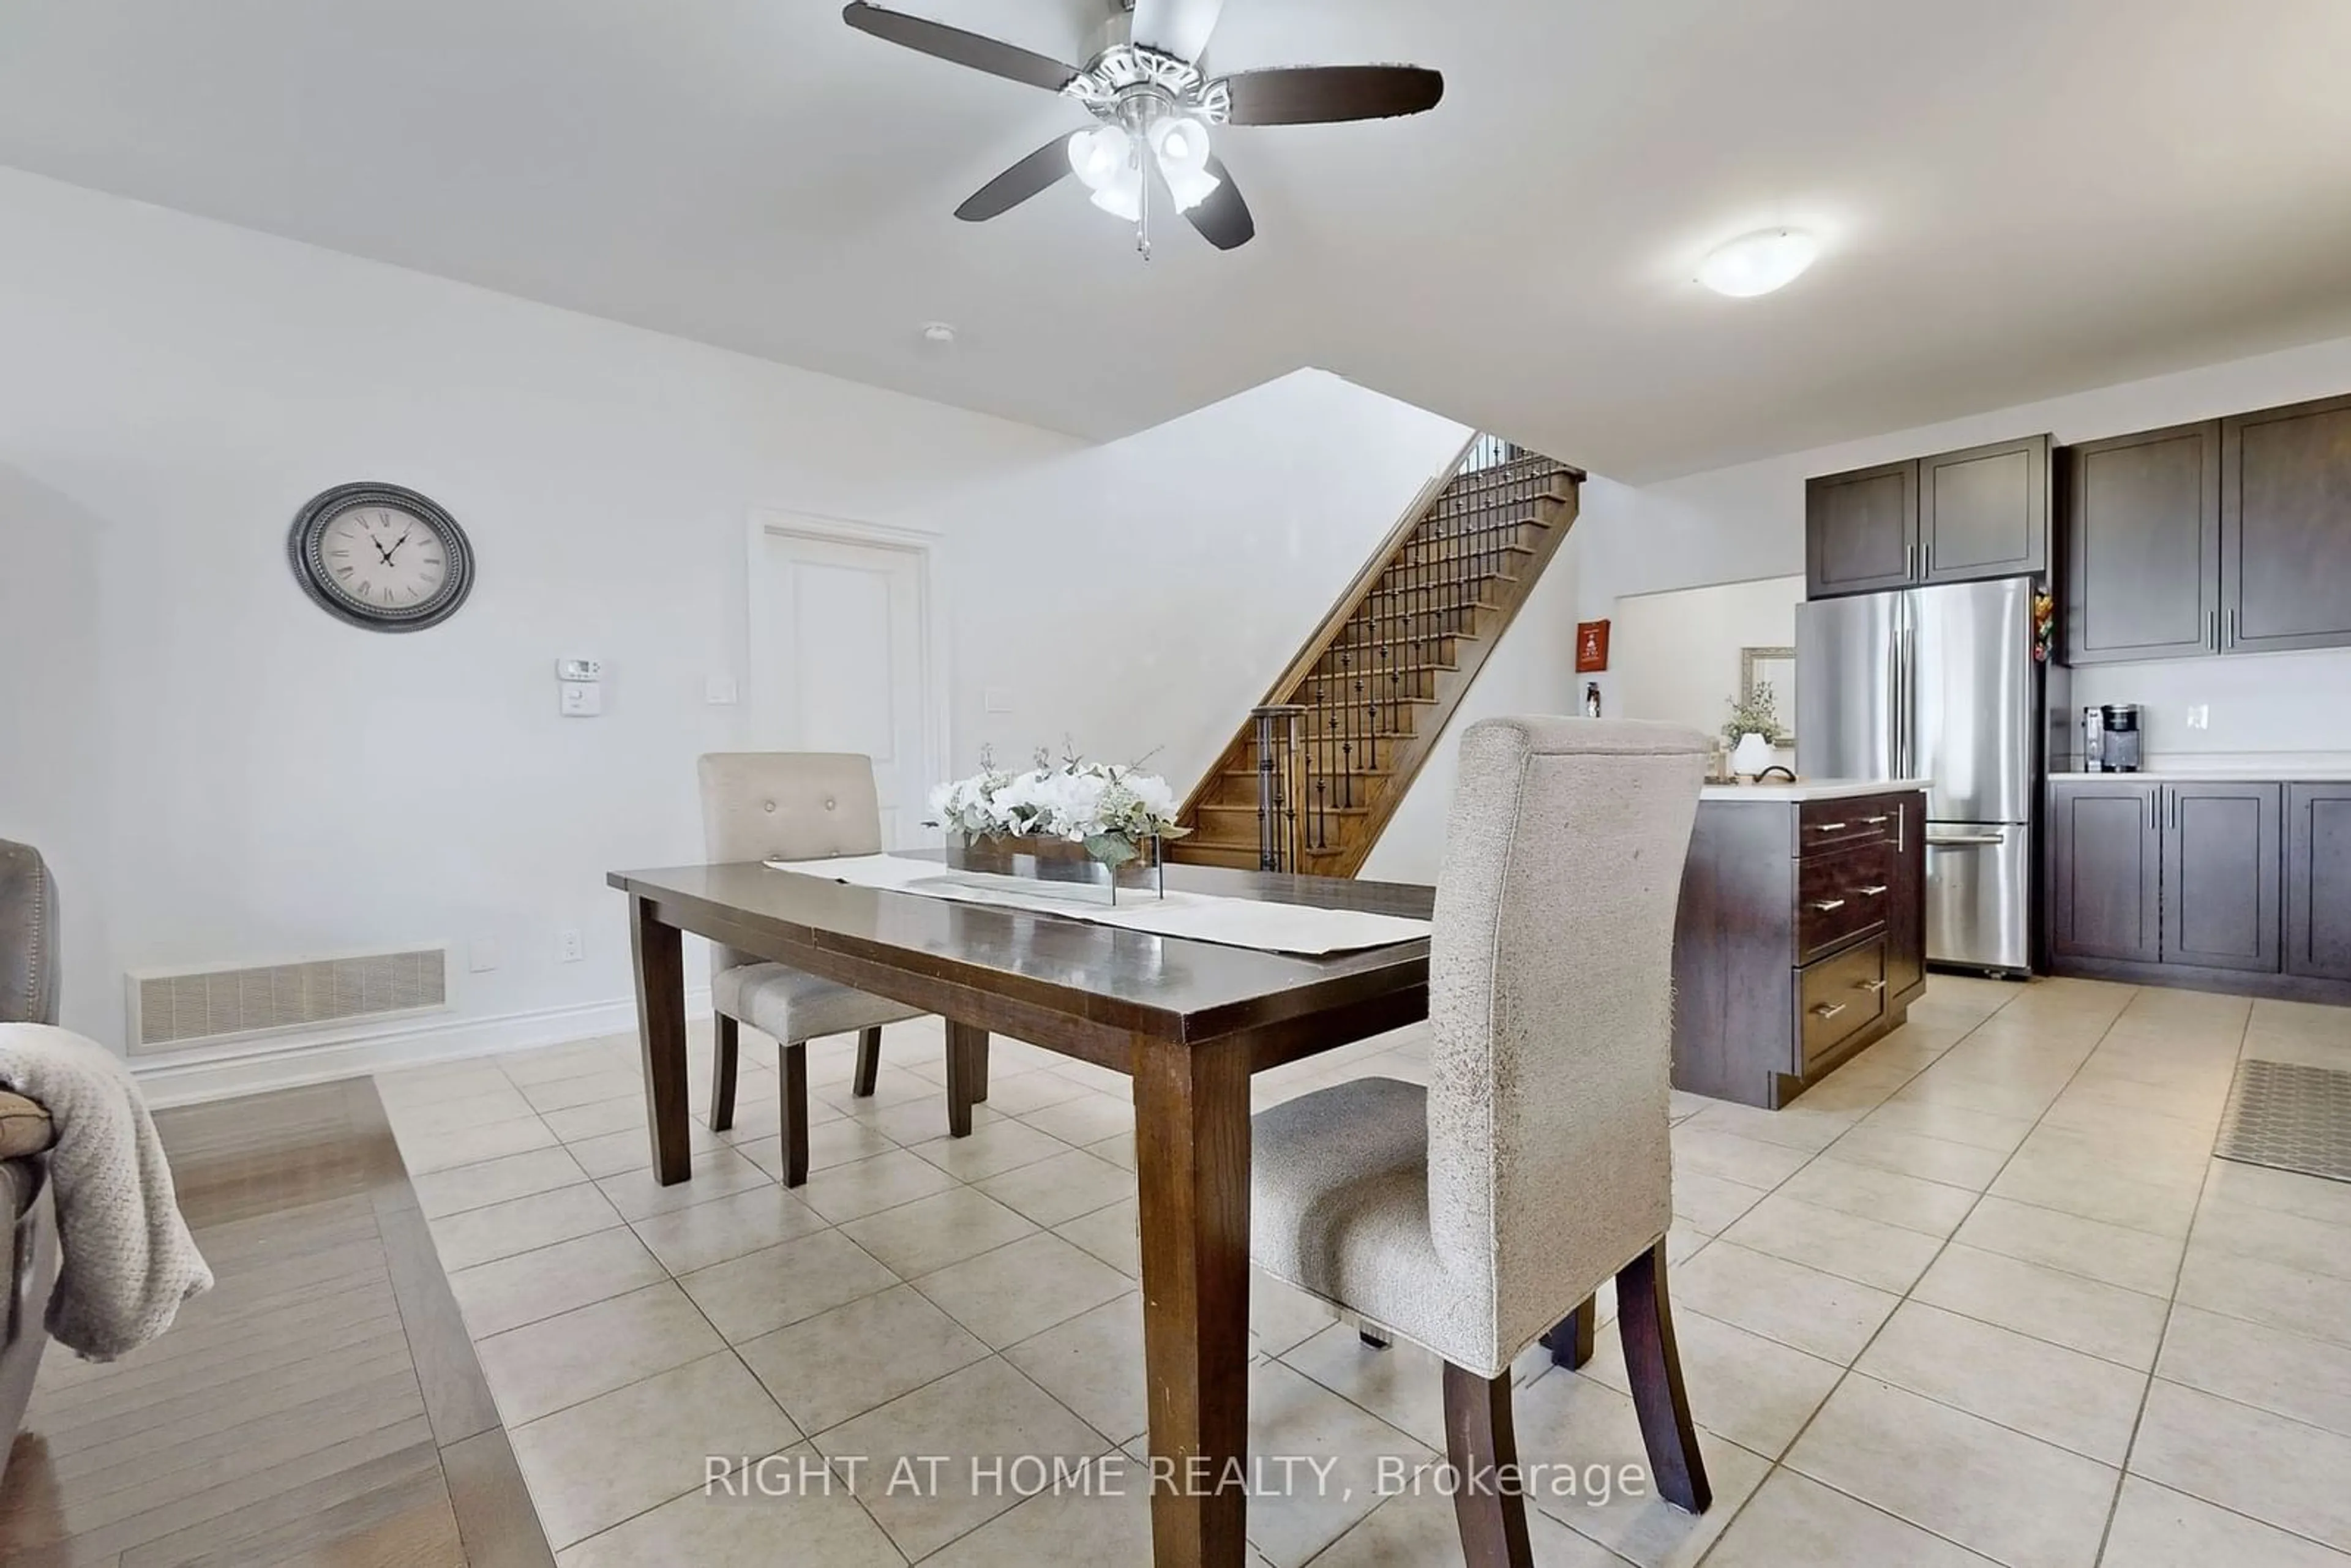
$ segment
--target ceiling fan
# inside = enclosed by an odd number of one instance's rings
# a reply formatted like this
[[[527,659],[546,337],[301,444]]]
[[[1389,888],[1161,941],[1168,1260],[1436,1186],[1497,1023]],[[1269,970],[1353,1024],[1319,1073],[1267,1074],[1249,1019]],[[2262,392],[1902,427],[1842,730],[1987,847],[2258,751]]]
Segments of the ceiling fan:
[[[956,217],[974,222],[994,218],[1072,174],[1089,188],[1093,204],[1137,225],[1138,250],[1149,256],[1153,169],[1178,211],[1215,246],[1229,251],[1254,237],[1254,219],[1210,141],[1209,127],[1328,123],[1415,114],[1434,107],[1444,93],[1438,71],[1404,65],[1311,66],[1246,70],[1211,78],[1197,65],[1224,0],[1113,0],[1102,44],[1082,68],[947,25],[852,0],[842,16],[853,28],[922,53],[1072,98],[1095,118],[1096,125],[1056,137],[980,188],[956,209]]]

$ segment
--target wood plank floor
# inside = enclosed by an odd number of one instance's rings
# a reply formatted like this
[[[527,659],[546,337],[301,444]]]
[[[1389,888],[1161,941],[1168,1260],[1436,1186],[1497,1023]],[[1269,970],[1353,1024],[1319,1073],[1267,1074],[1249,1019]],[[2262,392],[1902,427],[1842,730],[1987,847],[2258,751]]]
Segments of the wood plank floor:
[[[0,1561],[25,1568],[173,1568],[177,1565],[332,1563],[340,1568],[547,1568],[549,1554],[371,1082],[364,1079],[159,1113],[183,1210],[218,1280],[156,1343],[114,1364],[88,1364],[52,1344],[0,1487]]]

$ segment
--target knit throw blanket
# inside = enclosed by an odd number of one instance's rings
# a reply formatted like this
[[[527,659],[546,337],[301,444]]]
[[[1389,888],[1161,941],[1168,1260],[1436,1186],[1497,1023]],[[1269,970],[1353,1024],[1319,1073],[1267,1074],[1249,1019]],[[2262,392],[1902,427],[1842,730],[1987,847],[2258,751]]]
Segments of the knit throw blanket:
[[[46,1025],[0,1024],[0,1083],[47,1108],[57,1133],[47,1161],[60,1238],[61,1265],[45,1320],[52,1338],[94,1361],[112,1361],[147,1343],[170,1326],[181,1303],[214,1282],[177,1207],[172,1176],[152,1116],[126,1064],[102,1045],[69,1031]]]

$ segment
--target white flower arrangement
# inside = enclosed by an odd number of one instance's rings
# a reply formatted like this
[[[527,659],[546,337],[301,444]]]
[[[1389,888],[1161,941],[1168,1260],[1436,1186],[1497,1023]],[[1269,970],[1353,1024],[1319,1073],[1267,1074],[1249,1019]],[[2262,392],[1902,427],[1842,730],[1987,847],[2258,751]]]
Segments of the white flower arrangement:
[[[930,794],[928,825],[961,833],[968,840],[1006,837],[1049,836],[1083,844],[1089,857],[1114,868],[1138,857],[1143,840],[1184,837],[1189,831],[1176,825],[1178,804],[1165,779],[1133,768],[1090,762],[1073,755],[1055,763],[1040,752],[1035,768],[1016,774],[996,768],[984,752],[979,773],[936,786]]]

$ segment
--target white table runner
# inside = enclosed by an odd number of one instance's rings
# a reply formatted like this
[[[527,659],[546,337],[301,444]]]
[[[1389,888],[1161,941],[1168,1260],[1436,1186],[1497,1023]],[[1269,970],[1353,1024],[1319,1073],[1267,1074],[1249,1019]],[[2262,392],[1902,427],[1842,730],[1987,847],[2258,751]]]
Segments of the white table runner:
[[[1427,921],[1361,911],[1268,902],[1169,890],[1162,899],[1143,891],[1120,890],[1121,904],[1111,906],[1099,887],[948,868],[938,862],[882,854],[799,862],[768,861],[768,867],[870,888],[1044,913],[1150,934],[1301,956],[1318,956],[1426,938],[1432,928]]]

